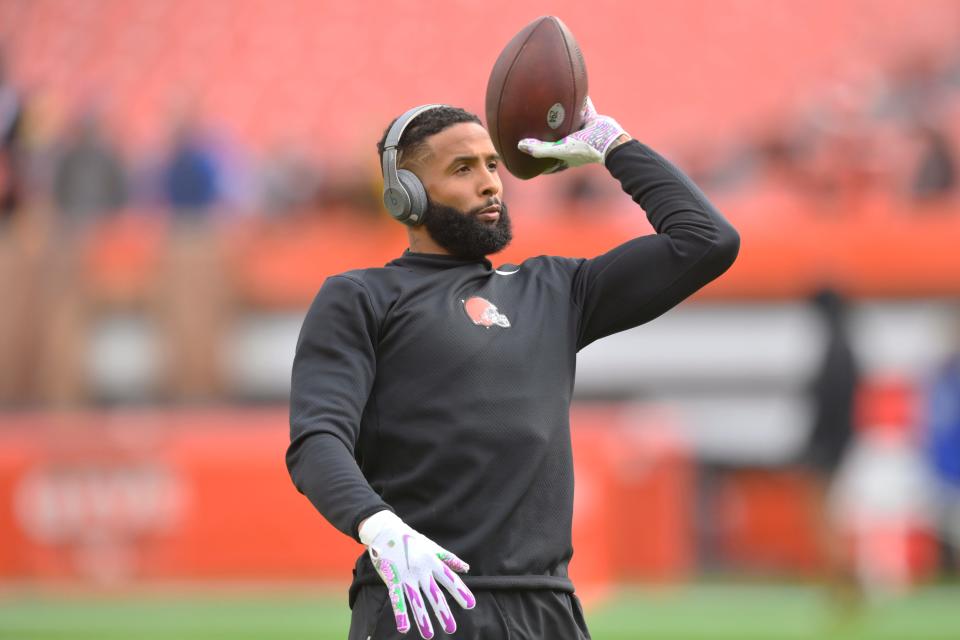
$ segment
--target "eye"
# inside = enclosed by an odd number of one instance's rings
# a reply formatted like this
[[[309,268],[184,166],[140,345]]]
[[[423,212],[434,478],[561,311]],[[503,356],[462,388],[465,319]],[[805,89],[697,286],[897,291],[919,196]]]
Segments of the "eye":
[[[487,166],[489,170],[493,171],[497,170],[499,164],[498,161],[494,160],[489,162]]]
[[[470,169],[469,165],[461,165],[456,169],[456,173],[464,173],[469,172]]]

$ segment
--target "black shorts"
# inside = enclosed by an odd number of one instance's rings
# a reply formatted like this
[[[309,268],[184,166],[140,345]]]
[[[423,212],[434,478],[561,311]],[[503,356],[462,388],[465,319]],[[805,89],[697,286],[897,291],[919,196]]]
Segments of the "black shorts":
[[[458,630],[448,637],[430,611],[435,634],[434,640],[449,638],[456,640],[590,640],[579,600],[574,594],[560,591],[542,590],[474,590],[477,606],[471,610],[464,610],[446,593]],[[398,633],[385,586],[362,586],[354,603],[348,640],[421,640],[415,624],[406,634]]]

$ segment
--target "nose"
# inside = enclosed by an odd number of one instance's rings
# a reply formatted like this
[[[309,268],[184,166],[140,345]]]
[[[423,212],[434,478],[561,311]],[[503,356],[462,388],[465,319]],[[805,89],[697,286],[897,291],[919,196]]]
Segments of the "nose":
[[[479,193],[484,197],[498,196],[502,188],[502,184],[497,173],[494,171],[484,171],[478,186]]]

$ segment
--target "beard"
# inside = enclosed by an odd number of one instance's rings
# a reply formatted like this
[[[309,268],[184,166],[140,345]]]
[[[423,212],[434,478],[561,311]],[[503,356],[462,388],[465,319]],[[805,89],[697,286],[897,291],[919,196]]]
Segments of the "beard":
[[[511,224],[506,204],[493,199],[483,205],[465,212],[455,208],[437,204],[428,198],[428,205],[425,217],[424,226],[433,240],[452,255],[464,259],[476,260],[498,252],[507,247],[512,239]],[[482,222],[476,217],[479,212],[490,205],[499,203],[501,207],[500,215],[495,224],[489,224]]]

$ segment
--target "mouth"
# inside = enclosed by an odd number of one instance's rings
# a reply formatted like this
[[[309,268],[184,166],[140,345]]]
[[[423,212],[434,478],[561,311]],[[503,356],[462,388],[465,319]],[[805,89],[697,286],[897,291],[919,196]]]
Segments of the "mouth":
[[[487,207],[479,211],[476,215],[479,220],[483,222],[494,223],[498,221],[501,213],[501,207],[498,203]]]

